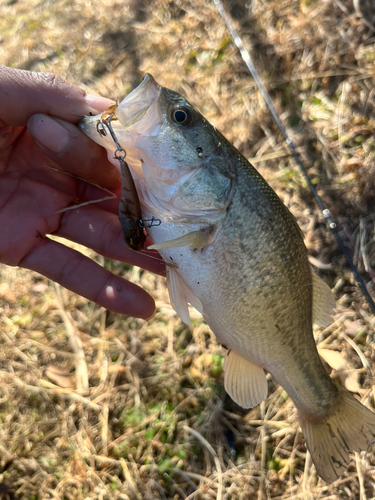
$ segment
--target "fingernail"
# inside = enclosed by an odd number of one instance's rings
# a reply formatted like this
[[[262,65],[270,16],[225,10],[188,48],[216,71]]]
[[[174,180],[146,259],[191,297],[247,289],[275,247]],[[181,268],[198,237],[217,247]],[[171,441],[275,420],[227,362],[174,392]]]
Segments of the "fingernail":
[[[55,153],[60,153],[67,146],[69,139],[69,133],[62,125],[52,118],[46,115],[39,114],[31,117],[28,124],[28,130],[31,136],[43,147]]]
[[[86,94],[85,98],[88,105],[95,112],[100,112],[104,111],[114,104],[114,101],[111,100],[100,96],[90,94]]]
[[[155,316],[157,311],[156,306],[152,314],[152,315],[144,319],[147,321],[148,321],[152,320]]]

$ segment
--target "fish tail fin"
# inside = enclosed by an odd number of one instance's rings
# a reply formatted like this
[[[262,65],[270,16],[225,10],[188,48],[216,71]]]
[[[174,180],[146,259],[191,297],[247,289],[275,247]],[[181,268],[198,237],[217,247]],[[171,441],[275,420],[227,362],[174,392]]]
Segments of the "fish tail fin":
[[[346,469],[349,462],[349,453],[356,451],[366,451],[375,435],[375,414],[366,408],[342,387],[338,387],[339,391],[339,398],[330,415],[323,420],[315,421],[299,412],[299,422],[306,440],[307,447],[310,453],[318,474],[325,482],[330,483],[339,478]]]

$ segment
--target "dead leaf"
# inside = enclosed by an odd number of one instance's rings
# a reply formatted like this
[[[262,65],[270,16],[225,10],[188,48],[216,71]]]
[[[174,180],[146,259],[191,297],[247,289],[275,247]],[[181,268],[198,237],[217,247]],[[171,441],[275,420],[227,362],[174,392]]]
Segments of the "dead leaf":
[[[321,357],[332,369],[336,371],[339,377],[342,384],[348,391],[352,392],[356,392],[360,394],[363,392],[359,383],[359,374],[356,370],[351,364],[340,352],[328,349],[317,349]]]
[[[71,378],[70,373],[67,369],[53,365],[48,365],[46,368],[45,374],[48,378],[59,386],[63,388],[74,388],[74,384]]]

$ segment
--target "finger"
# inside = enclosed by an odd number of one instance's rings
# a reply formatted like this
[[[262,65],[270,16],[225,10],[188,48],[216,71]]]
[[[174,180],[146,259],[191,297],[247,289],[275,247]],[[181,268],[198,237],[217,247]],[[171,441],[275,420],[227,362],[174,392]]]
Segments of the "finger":
[[[47,156],[57,164],[65,171],[73,175],[95,184],[108,188],[115,188],[121,184],[121,176],[115,167],[108,161],[106,151],[101,147],[92,141],[76,126],[63,120],[56,118],[52,118],[44,114],[35,114],[28,120],[28,131],[45,155]]]
[[[165,265],[158,253],[148,256],[143,253],[130,250],[124,245],[122,231],[117,216],[91,205],[68,211],[63,214],[58,231],[53,234],[63,237],[92,249],[105,257],[117,260],[138,266],[161,275],[165,275]]]
[[[8,125],[19,126],[25,126],[30,117],[36,113],[43,113],[61,118],[75,124],[81,117],[91,113],[95,114],[108,108],[113,102],[108,99],[88,94],[83,90],[50,73],[38,73],[0,66],[0,126]]]
[[[155,304],[150,295],[141,288],[109,272],[96,263],[80,253],[48,238],[44,238],[42,243],[35,247],[21,262],[20,266],[37,272],[45,276],[78,294],[114,312],[140,318],[148,319],[155,313]]]

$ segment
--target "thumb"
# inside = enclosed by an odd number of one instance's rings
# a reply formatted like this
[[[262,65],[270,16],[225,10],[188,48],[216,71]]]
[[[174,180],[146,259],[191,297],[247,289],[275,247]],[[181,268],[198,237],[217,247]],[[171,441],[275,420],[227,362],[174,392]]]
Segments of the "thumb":
[[[25,126],[32,115],[38,113],[42,113],[54,116],[75,124],[81,117],[91,113],[96,114],[108,108],[114,102],[108,99],[88,94],[82,89],[53,74],[32,72],[0,66],[0,126],[10,125],[15,126]]]

